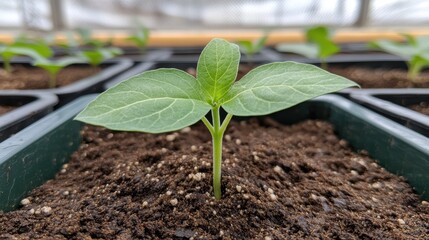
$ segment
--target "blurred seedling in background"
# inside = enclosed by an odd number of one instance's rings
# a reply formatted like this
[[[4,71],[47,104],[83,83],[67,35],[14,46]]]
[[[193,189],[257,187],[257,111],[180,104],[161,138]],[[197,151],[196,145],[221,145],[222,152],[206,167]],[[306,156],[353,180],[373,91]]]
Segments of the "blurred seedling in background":
[[[148,43],[150,34],[150,30],[144,26],[139,26],[134,33],[134,34],[127,38],[128,40],[133,42],[139,49],[141,53],[144,53]]]
[[[91,50],[87,50],[79,51],[76,56],[82,57],[81,58],[86,60],[90,65],[94,67],[98,66],[103,62],[114,57],[122,54],[122,50],[118,48],[114,47],[108,47],[104,48],[99,48]]]
[[[265,45],[268,38],[268,34],[266,34],[261,37],[257,39],[253,40],[241,40],[236,43],[240,46],[240,50],[246,57],[250,64],[253,60],[253,56],[261,51],[262,49]]]
[[[81,46],[88,47],[96,48],[100,48],[108,46],[111,44],[110,41],[104,41],[93,38],[92,31],[88,28],[77,28],[76,31],[79,37]]]
[[[385,52],[402,57],[407,62],[408,70],[408,79],[414,82],[422,82],[418,77],[423,69],[429,66],[429,36],[419,36],[415,37],[411,35],[406,34],[402,34],[405,38],[407,42],[400,43],[392,41],[384,40],[376,41],[369,43],[369,48],[379,49]]]
[[[52,60],[51,60],[47,58],[39,58],[32,64],[35,66],[45,69],[49,74],[49,85],[48,83],[49,88],[55,88],[57,85],[57,77],[59,72],[64,68],[72,64],[82,63],[86,63],[85,62],[82,58],[69,56],[68,57],[64,57]]]
[[[49,46],[44,43],[38,42],[24,42],[18,41],[8,45],[0,46],[0,55],[2,58],[4,66],[4,70],[8,73],[12,73],[11,61],[14,57],[19,56],[28,56],[34,59],[43,58],[47,58],[52,57],[53,53]]]
[[[305,34],[306,39],[306,43],[284,43],[276,45],[276,49],[281,52],[288,52],[298,54],[304,56],[308,58],[319,59],[323,69],[327,69],[327,64],[326,59],[331,56],[339,52],[340,48],[337,44],[333,42],[330,30],[324,26],[317,26],[308,29]]]

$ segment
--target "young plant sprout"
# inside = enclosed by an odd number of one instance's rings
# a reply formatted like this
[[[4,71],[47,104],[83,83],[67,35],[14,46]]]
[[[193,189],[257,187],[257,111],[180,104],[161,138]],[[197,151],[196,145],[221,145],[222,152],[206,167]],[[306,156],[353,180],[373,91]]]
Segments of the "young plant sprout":
[[[97,39],[94,39],[92,36],[92,31],[88,28],[82,28],[82,27],[76,29],[76,32],[78,35],[79,36],[81,45],[87,46],[91,46],[97,48],[101,48],[107,45],[108,43],[102,41]]]
[[[135,43],[142,53],[145,51],[146,46],[147,46],[150,34],[150,30],[147,28],[143,26],[140,26],[133,35],[127,38],[129,40]]]
[[[238,41],[238,44],[242,53],[245,54],[249,62],[251,62],[253,58],[254,54],[255,54],[261,51],[261,50],[264,46],[268,38],[268,36],[267,34],[255,40],[244,40]]]
[[[421,36],[415,37],[411,35],[403,34],[407,41],[404,43],[399,43],[391,41],[383,40],[371,42],[369,45],[371,48],[380,49],[386,52],[402,57],[407,60],[408,72],[408,79],[414,82],[419,82],[418,76],[425,67],[429,67],[429,36]]]
[[[50,49],[48,45],[41,43],[34,43],[22,42],[18,41],[8,45],[0,46],[0,55],[2,58],[4,65],[4,70],[8,73],[12,72],[12,68],[10,63],[13,57],[21,55],[29,56],[35,59],[51,57],[53,54],[52,50]]]
[[[255,116],[269,114],[292,106],[320,95],[357,85],[348,79],[329,73],[314,66],[292,62],[280,62],[263,65],[252,70],[240,80],[235,83],[240,59],[239,47],[222,39],[213,39],[203,50],[198,61],[196,78],[181,70],[175,69],[160,69],[148,71],[132,77],[101,94],[82,111],[75,119],[91,124],[103,126],[114,130],[159,133],[173,131],[189,126],[200,120],[204,123],[212,137],[213,155],[213,183],[214,195],[216,199],[221,199],[221,176],[222,142],[223,136],[231,119],[234,115],[239,116]],[[221,121],[219,112],[221,107],[229,114]],[[211,123],[205,116],[210,110],[212,117]]]
[[[77,55],[82,58],[86,60],[90,65],[94,67],[99,65],[104,61],[114,57],[118,55],[122,54],[122,50],[118,48],[112,47],[108,47],[110,48],[99,48],[97,49],[80,51]]]
[[[321,63],[321,67],[324,69],[327,69],[327,64],[326,59],[331,56],[335,54],[340,50],[339,46],[332,41],[331,34],[328,28],[321,26],[317,26],[311,28],[306,31],[306,43],[285,43],[277,45],[276,49],[281,52],[289,52],[294,53],[305,56],[305,57],[319,59]]]
[[[57,76],[60,70],[69,65],[78,63],[82,63],[84,62],[81,58],[75,57],[65,57],[58,59],[54,60],[50,60],[46,58],[39,58],[32,64],[35,66],[45,69],[49,74],[49,88],[55,88],[57,84]]]

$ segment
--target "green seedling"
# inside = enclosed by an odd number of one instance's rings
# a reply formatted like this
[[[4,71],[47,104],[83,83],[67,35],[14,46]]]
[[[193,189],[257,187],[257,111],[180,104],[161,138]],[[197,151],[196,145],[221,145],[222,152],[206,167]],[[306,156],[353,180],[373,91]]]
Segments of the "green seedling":
[[[107,43],[97,39],[94,39],[92,36],[92,31],[88,28],[78,28],[77,27],[76,32],[78,35],[79,36],[81,45],[94,47],[97,48],[101,48],[109,44]]]
[[[122,50],[118,48],[112,47],[108,47],[110,48],[102,48],[91,50],[79,51],[78,56],[86,60],[91,66],[95,67],[99,65],[104,61],[119,55],[122,54]]]
[[[135,33],[129,37],[127,39],[135,43],[142,53],[144,52],[149,40],[150,32],[151,31],[147,28],[143,26],[140,26]]]
[[[408,79],[414,82],[419,82],[418,76],[425,67],[429,67],[429,36],[421,36],[415,37],[407,34],[403,34],[407,41],[404,43],[399,43],[391,41],[385,40],[375,41],[370,43],[369,46],[370,48],[379,49],[392,54],[402,57],[407,60],[408,72]]]
[[[175,69],[160,69],[148,71],[132,77],[101,94],[82,111],[75,119],[91,124],[102,126],[113,130],[158,133],[173,131],[189,126],[200,120],[205,124],[212,137],[213,155],[213,183],[214,195],[216,199],[221,199],[221,176],[222,142],[223,136],[233,115],[240,116],[255,116],[269,114],[292,106],[317,96],[348,87],[357,86],[354,82],[339,76],[327,72],[311,65],[292,62],[284,62],[272,63],[260,66],[252,70],[240,80],[235,83],[240,59],[240,54],[238,46],[221,39],[213,39],[203,50],[198,61],[196,78],[181,70]],[[221,121],[219,112],[221,107],[227,112],[227,116]],[[205,116],[210,110],[212,116],[211,123]]]
[[[33,64],[35,66],[45,69],[49,74],[49,88],[55,88],[57,84],[57,76],[60,71],[67,66],[73,64],[79,63],[83,63],[84,62],[81,58],[75,57],[64,57],[58,59],[52,60],[45,58],[40,58],[36,60]]]
[[[321,63],[321,67],[324,69],[327,69],[327,64],[326,59],[331,56],[337,53],[340,49],[338,45],[333,42],[329,29],[323,26],[317,26],[307,30],[305,36],[306,34],[306,43],[285,43],[277,45],[276,49],[281,52],[289,52],[294,53],[305,56],[305,57],[319,59]]]
[[[16,56],[22,55],[31,57],[34,59],[51,57],[53,54],[52,50],[47,45],[42,43],[38,43],[20,42],[19,41],[9,45],[0,46],[0,55],[2,58],[4,65],[4,70],[9,73],[13,70],[10,63],[12,59]]]
[[[268,38],[268,35],[265,35],[253,41],[251,40],[244,40],[238,41],[238,44],[242,53],[245,54],[249,62],[251,62],[255,54],[260,52],[264,46]]]

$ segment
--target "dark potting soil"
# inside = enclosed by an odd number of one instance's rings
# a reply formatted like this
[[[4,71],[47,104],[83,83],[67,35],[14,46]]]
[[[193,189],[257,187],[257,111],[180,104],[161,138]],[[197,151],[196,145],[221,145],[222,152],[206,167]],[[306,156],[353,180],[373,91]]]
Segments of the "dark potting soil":
[[[426,102],[422,102],[419,104],[417,104],[409,106],[409,108],[410,108],[421,113],[429,116],[429,104]]]
[[[4,114],[11,111],[16,108],[16,106],[0,105],[0,115]]]
[[[102,128],[86,126],[83,131],[83,144],[55,178],[35,190],[23,201],[24,205],[18,210],[0,215],[0,238],[41,239],[255,239],[429,239],[429,204],[419,198],[402,178],[389,173],[368,157],[364,150],[357,154],[347,146],[347,142],[336,137],[333,127],[326,122],[310,120],[290,126],[283,126],[267,118],[262,120],[255,119],[231,123],[224,140],[223,185],[223,195],[221,200],[214,200],[211,187],[212,151],[209,133],[201,123],[174,133],[153,135],[140,133],[113,132]]]
[[[345,68],[335,67],[329,67],[329,71],[338,75],[343,76],[358,83],[362,88],[429,88],[429,72],[423,72],[417,77],[418,82],[414,82],[407,79],[407,71],[400,69],[374,69],[355,66]]]
[[[40,68],[32,67],[28,67],[21,65],[13,65],[13,69],[12,73],[8,73],[3,70],[0,70],[0,89],[45,89],[49,87],[49,76],[46,70]],[[64,86],[80,80],[84,78],[95,74],[102,70],[98,67],[78,66],[69,66],[59,71],[57,78],[57,87]]]

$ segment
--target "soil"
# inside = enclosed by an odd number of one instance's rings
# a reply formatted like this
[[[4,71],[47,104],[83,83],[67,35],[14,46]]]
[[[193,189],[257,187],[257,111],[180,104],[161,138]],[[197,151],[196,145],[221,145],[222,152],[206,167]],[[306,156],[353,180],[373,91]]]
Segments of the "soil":
[[[15,109],[16,107],[16,106],[0,105],[0,115],[4,114]]]
[[[411,81],[407,79],[407,71],[400,69],[374,69],[355,66],[345,68],[335,67],[329,67],[329,71],[336,74],[343,76],[358,83],[362,88],[429,88],[429,72],[422,72],[415,82]]]
[[[409,108],[410,108],[421,113],[429,116],[429,104],[426,102],[422,102],[419,104],[417,104],[409,106]]]
[[[348,147],[346,141],[338,138],[330,124],[316,120],[310,120],[289,126],[282,126],[270,118],[259,120],[253,119],[240,122],[231,122],[224,141],[223,184],[223,198],[218,201],[213,198],[211,184],[211,146],[209,133],[201,123],[174,133],[153,135],[140,133],[113,132],[99,127],[86,126],[83,130],[83,144],[53,180],[36,189],[22,202],[24,206],[13,212],[0,214],[0,239],[115,239],[358,239],[429,239],[429,203],[420,200],[403,178],[389,173],[368,157],[365,151],[355,152]]]
[[[8,73],[3,70],[0,70],[0,89],[44,89],[48,88],[49,80],[49,75],[45,70],[40,68],[30,67],[22,65],[13,65],[13,69],[12,73]],[[80,80],[84,78],[95,74],[101,71],[101,68],[96,67],[80,66],[69,66],[59,71],[57,78],[57,87],[61,87],[72,83]]]

